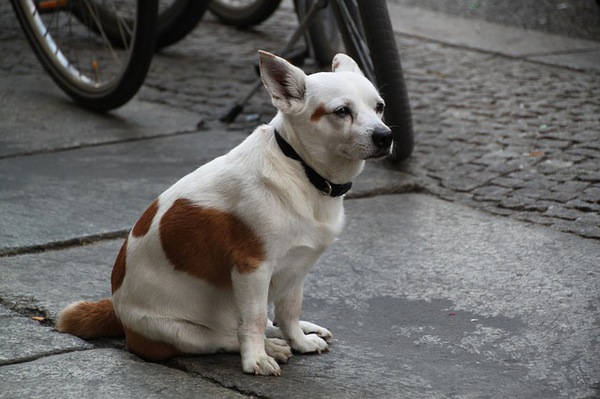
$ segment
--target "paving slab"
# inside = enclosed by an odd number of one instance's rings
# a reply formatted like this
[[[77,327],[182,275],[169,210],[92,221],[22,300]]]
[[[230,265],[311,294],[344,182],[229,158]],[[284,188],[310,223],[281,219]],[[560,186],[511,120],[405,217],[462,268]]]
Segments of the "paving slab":
[[[91,349],[92,345],[76,337],[66,334],[62,334],[54,330],[49,326],[43,326],[38,322],[14,312],[8,310],[0,306],[0,347],[0,366],[15,363],[19,363],[38,358],[58,353],[78,350]]]
[[[395,32],[402,34],[414,36],[462,47],[531,60],[548,64],[564,66],[583,70],[600,71],[600,42],[583,39],[579,39],[480,20],[449,15],[445,13],[389,3],[388,7]],[[550,56],[557,53],[562,55],[556,56]]]
[[[0,380],[2,384],[0,398],[10,399],[25,398],[59,398],[63,399],[96,398],[211,398],[244,398],[245,396],[217,385],[204,379],[195,377],[180,371],[156,364],[144,362],[127,352],[111,349],[98,349],[64,354],[47,357],[28,363],[5,366],[0,368]]]
[[[423,8],[472,19],[481,19],[502,24],[513,27],[536,30],[578,38],[586,38],[592,40],[600,40],[600,26],[596,24],[600,15],[600,6],[594,1],[563,2],[559,3],[549,0],[542,0],[530,2],[526,2],[511,0],[498,0],[491,2],[479,2],[474,3],[470,0],[456,0],[449,2],[441,2],[437,0],[388,0],[388,4],[393,3],[400,5]]]
[[[530,60],[555,65],[576,69],[579,69],[595,71],[600,71],[600,49],[593,48],[588,51],[581,51],[575,52],[571,51],[567,51],[563,53],[553,54],[549,54],[531,55],[527,57]]]
[[[0,86],[3,92],[0,100],[0,158],[38,152],[45,152],[111,142],[124,141],[196,131],[200,117],[194,113],[161,104],[132,100],[119,109],[105,113],[98,113],[86,110],[78,106],[58,89],[46,74],[32,75],[0,76]]]
[[[129,229],[153,199],[177,180],[209,160],[228,151],[245,138],[244,134],[210,131],[199,133],[76,149],[57,153],[39,154],[0,160],[0,214],[5,215],[0,220],[0,253],[16,248],[31,247]]]
[[[95,300],[111,296],[110,277],[113,264],[123,239],[104,241],[90,245],[78,246],[61,250],[53,250],[41,253],[0,258],[0,298],[11,307],[34,310],[47,315],[52,319],[56,319],[58,312],[71,302],[79,300]]]
[[[257,378],[241,374],[240,358],[234,354],[177,359],[171,364],[244,392],[276,399],[308,394],[312,397],[421,397],[426,398],[459,397],[586,398],[598,393],[593,388],[600,380],[598,330],[600,323],[600,299],[598,295],[600,249],[596,242],[542,227],[496,217],[422,194],[404,194],[346,201],[347,227],[335,245],[323,256],[307,281],[303,317],[333,330],[332,352],[313,356],[295,356],[283,369],[281,378]],[[0,297],[7,295],[33,296],[52,315],[73,299],[98,299],[109,295],[109,274],[121,240],[113,240],[65,250],[0,258]]]

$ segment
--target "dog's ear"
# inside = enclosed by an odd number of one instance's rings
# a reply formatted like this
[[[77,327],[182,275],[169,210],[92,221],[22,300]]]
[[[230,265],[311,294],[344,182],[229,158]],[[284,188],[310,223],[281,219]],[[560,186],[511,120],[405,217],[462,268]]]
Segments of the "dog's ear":
[[[332,71],[337,72],[346,71],[359,73],[363,76],[363,73],[358,65],[352,58],[347,55],[342,53],[339,53],[334,56],[332,63]]]
[[[305,82],[306,76],[304,72],[284,59],[267,52],[259,50],[260,70],[260,74],[264,85],[270,94],[274,106],[283,112],[289,112],[293,106],[303,101],[305,94]]]

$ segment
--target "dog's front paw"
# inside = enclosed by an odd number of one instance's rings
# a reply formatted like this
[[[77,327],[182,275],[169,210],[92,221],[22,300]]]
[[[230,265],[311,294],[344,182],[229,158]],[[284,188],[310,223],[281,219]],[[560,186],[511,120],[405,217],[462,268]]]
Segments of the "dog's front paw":
[[[302,339],[293,340],[291,343],[291,346],[294,351],[301,353],[320,353],[325,351],[329,351],[329,347],[326,341],[320,337],[314,334],[305,335]]]
[[[251,357],[244,359],[243,357],[242,362],[243,372],[245,373],[257,375],[272,375],[277,376],[281,375],[281,370],[279,366],[274,358],[265,354]]]
[[[327,329],[312,323],[305,321],[300,321],[300,325],[302,330],[305,334],[315,334],[320,337],[327,341],[332,338],[332,333]]]
[[[267,354],[275,359],[279,363],[286,363],[293,355],[290,347],[287,342],[281,339],[273,338],[266,338],[265,341],[265,350]]]

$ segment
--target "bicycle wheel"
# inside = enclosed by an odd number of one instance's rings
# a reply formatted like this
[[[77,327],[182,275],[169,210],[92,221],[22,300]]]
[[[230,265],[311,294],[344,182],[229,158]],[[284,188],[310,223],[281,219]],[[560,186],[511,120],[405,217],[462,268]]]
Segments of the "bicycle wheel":
[[[386,102],[386,107],[384,115],[385,121],[394,133],[394,150],[390,160],[392,164],[398,164],[409,158],[412,153],[414,145],[412,119],[403,72],[387,7],[386,0],[331,0],[329,5],[309,28],[307,39],[317,63],[329,65],[335,53],[342,51],[353,57],[367,77],[376,84]],[[314,0],[297,0],[297,10],[300,18],[306,13]]]
[[[386,102],[385,120],[394,133],[394,150],[390,160],[394,165],[400,163],[411,156],[414,146],[414,137],[411,111],[401,62],[387,5],[385,0],[371,0],[367,2],[363,0],[358,2],[361,19],[375,74],[375,79]]]
[[[308,31],[305,37],[311,55],[313,59],[320,68],[327,68],[331,66],[331,61],[334,55],[341,51],[345,51],[343,41],[338,27],[337,20],[333,7],[330,4],[320,11],[315,18],[316,20],[310,24]],[[294,0],[296,12],[300,20],[306,15],[313,4],[316,0]]]
[[[158,14],[156,32],[156,48],[157,50],[175,43],[182,39],[196,27],[203,17],[209,5],[210,0],[158,0]],[[122,46],[122,39],[123,33],[121,27],[122,21],[104,5],[98,0],[88,0],[96,3],[97,13],[103,15],[102,32],[97,28],[92,25],[91,29],[100,35],[105,35],[113,45],[118,47]],[[90,18],[88,8],[74,8],[74,13],[80,21],[84,21]],[[131,18],[125,18],[126,24],[132,24]]]
[[[171,45],[181,40],[194,29],[202,19],[211,1],[209,0],[160,0],[159,7],[156,47],[158,49]]]
[[[92,110],[104,111],[116,108],[126,103],[138,90],[144,80],[151,62],[155,41],[157,6],[157,0],[132,0],[128,3],[124,1],[102,1],[102,9],[110,13],[122,31],[120,47],[114,46],[104,33],[103,22],[106,15],[98,11],[97,3],[89,0],[11,0],[12,4],[22,28],[36,55],[44,68],[59,87],[81,105]],[[83,8],[87,9],[87,18],[80,20],[73,15]],[[97,30],[101,35],[94,34],[92,30]]]
[[[260,24],[271,16],[277,9],[282,0],[213,0],[210,4],[209,9],[220,21],[226,24],[242,28],[246,28],[252,26]]]

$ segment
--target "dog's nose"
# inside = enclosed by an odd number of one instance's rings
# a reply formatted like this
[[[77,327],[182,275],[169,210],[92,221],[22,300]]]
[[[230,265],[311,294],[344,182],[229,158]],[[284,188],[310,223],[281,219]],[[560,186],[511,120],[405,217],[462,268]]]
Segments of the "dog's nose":
[[[377,148],[389,148],[392,143],[393,139],[392,132],[388,127],[378,127],[373,130],[372,136],[372,140]]]

